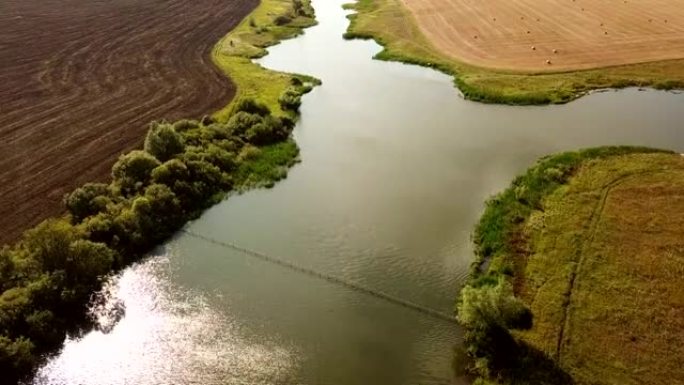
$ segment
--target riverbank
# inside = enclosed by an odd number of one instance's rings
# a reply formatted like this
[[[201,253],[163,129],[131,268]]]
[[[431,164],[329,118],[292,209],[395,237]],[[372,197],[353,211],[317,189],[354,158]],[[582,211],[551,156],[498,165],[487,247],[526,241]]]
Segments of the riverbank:
[[[303,33],[304,28],[310,27],[316,24],[314,12],[309,0],[262,0],[257,8],[251,13],[232,31],[217,43],[212,52],[213,61],[236,85],[236,94],[229,104],[213,115],[217,120],[224,121],[231,116],[235,106],[243,99],[250,99],[264,104],[276,115],[296,118],[296,115],[291,108],[284,108],[284,104],[299,107],[299,90],[291,89],[293,85],[305,84],[309,87],[320,84],[320,81],[310,76],[284,73],[267,69],[253,62],[253,59],[261,58],[267,54],[266,48],[276,44],[283,40],[293,38]]]
[[[231,51],[229,56],[221,42],[214,56],[224,71],[235,71],[237,94],[229,106],[216,113],[214,118],[153,123],[147,134],[144,148],[121,156],[111,169],[111,183],[87,183],[64,198],[68,216],[49,219],[24,233],[19,241],[0,250],[0,370],[8,384],[28,377],[44,360],[47,354],[59,348],[68,333],[80,333],[82,328],[91,327],[85,307],[105,276],[143,258],[149,251],[169,238],[189,220],[196,218],[207,208],[223,199],[231,191],[241,192],[251,188],[272,186],[287,175],[287,170],[297,161],[299,151],[291,136],[301,97],[320,82],[310,77],[269,71],[248,62],[255,54],[248,55]],[[241,26],[223,42],[231,47],[262,49],[258,55],[264,55],[263,47],[301,32],[304,25],[313,25],[313,11],[307,2],[264,1],[248,18],[248,27]]]
[[[680,292],[684,225],[678,215],[684,208],[679,192],[684,185],[684,161],[680,155],[639,148],[595,148],[547,157],[516,179],[508,189],[490,200],[474,234],[477,257],[469,283],[461,293],[458,315],[468,330],[469,351],[476,359],[476,371],[486,379],[500,377],[502,384],[541,383],[607,384],[616,382],[652,384],[669,383],[684,375],[678,361],[684,341]],[[497,345],[491,345],[491,333],[498,333]]]
[[[397,61],[431,67],[453,76],[455,84],[461,91],[466,99],[488,103],[497,103],[518,105],[566,103],[597,89],[635,87],[649,87],[665,90],[684,88],[684,67],[682,60],[675,60],[619,66],[589,70],[554,73],[539,72],[523,73],[485,69],[466,64],[445,55],[435,48],[419,29],[413,16],[402,4],[400,0],[362,0],[346,5],[347,9],[354,9],[356,13],[349,16],[351,23],[345,38],[375,39],[385,49],[376,55],[376,59]]]

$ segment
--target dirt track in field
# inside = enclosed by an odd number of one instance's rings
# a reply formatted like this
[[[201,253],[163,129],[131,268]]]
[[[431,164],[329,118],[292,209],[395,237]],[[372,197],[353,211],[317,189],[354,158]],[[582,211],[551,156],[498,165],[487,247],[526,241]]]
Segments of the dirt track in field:
[[[444,0],[401,0],[416,19],[421,30],[438,50],[460,61],[483,67],[522,71],[555,71],[584,69],[662,60],[684,58],[684,0]]]
[[[202,116],[227,103],[234,94],[234,85],[211,64],[210,51],[214,44],[256,6],[257,0],[1,0],[0,5],[0,244],[13,240],[25,229],[45,218],[63,211],[61,200],[64,194],[84,182],[106,180],[113,163],[121,153],[141,145],[148,123],[154,120]]]

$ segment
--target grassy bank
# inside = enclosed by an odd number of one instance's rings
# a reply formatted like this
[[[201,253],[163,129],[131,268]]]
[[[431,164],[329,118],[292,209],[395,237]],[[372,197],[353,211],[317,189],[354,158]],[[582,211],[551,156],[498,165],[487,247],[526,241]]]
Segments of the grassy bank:
[[[267,69],[252,62],[252,59],[260,58],[267,54],[266,48],[286,39],[292,38],[301,34],[305,28],[316,24],[314,13],[309,0],[262,0],[259,6],[215,46],[212,54],[215,64],[226,73],[236,85],[238,91],[230,104],[213,115],[217,120],[224,121],[231,115],[234,108],[239,101],[246,98],[265,104],[276,115],[286,115],[292,118],[297,116],[283,106],[283,101],[290,93],[291,103],[298,103],[297,90],[292,90],[293,86],[305,85],[307,91],[312,86],[320,84],[320,80],[304,75],[283,73]]]
[[[640,148],[610,147],[561,154],[543,159],[514,181],[508,189],[490,200],[474,234],[477,256],[470,281],[462,293],[459,304],[459,317],[467,330],[467,345],[482,383],[519,384],[597,384],[630,383],[651,384],[670,383],[684,374],[677,361],[684,353],[682,349],[684,339],[680,292],[684,262],[684,222],[675,214],[684,211],[684,203],[679,192],[684,185],[684,162],[678,154]]]
[[[150,250],[167,239],[189,220],[197,217],[207,208],[223,199],[234,190],[238,192],[257,187],[270,187],[287,175],[287,170],[298,160],[298,148],[291,137],[302,95],[320,82],[307,76],[274,72],[251,63],[251,59],[265,54],[265,47],[301,33],[302,28],[316,23],[308,0],[264,0],[243,23],[218,44],[213,53],[214,60],[237,85],[237,95],[228,106],[202,121],[184,120],[173,123],[153,123],[147,135],[144,148],[121,156],[112,169],[111,183],[88,183],[65,197],[67,216],[47,220],[26,232],[18,242],[0,248],[0,371],[3,383],[14,383],[30,375],[48,354],[59,348],[67,334],[90,327],[85,308],[92,293],[100,287],[103,277],[140,259]]]
[[[606,88],[651,87],[658,89],[684,89],[684,61],[679,60],[612,67],[593,70],[558,73],[531,74],[493,71],[472,66],[457,61],[437,51],[419,30],[410,12],[402,6],[400,0],[360,0],[355,3],[347,4],[346,8],[356,10],[355,14],[349,16],[351,23],[345,37],[349,38],[374,39],[385,48],[376,55],[377,59],[405,62],[434,68],[454,76],[455,85],[461,90],[465,98],[479,102],[523,105],[534,104],[567,103],[593,90]]]

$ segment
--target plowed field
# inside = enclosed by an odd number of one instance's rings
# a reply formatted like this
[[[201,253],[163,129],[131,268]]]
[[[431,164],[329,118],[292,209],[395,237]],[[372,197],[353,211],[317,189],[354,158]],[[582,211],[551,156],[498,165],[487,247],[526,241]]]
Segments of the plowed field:
[[[401,0],[411,12],[423,33],[441,52],[458,60],[481,67],[531,72],[542,71],[563,71],[684,58],[684,0],[676,0],[470,0]]]
[[[210,52],[213,45],[257,5],[257,0],[2,0],[0,4],[0,244],[13,240],[25,229],[48,216],[61,213],[61,196],[84,182],[107,179],[112,164],[121,153],[141,145],[148,123],[154,120],[202,116],[226,104],[234,96],[235,88],[211,63]]]

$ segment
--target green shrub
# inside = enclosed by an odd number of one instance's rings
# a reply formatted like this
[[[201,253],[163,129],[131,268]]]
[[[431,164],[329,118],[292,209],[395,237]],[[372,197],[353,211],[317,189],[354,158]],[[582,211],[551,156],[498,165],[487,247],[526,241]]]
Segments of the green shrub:
[[[152,155],[144,151],[133,151],[127,154],[122,155],[112,168],[112,175],[114,183],[118,185],[123,193],[127,195],[141,190],[144,186],[148,184],[151,178],[151,174],[152,170],[159,166],[160,162]]]
[[[236,105],[234,113],[241,112],[246,112],[252,114],[256,114],[261,116],[265,116],[270,114],[269,108],[264,104],[257,102],[253,99],[249,98],[242,98]]]
[[[301,105],[301,92],[294,88],[288,87],[279,98],[279,103],[283,109],[288,110],[297,111]]]
[[[147,134],[143,149],[160,161],[166,161],[183,152],[184,148],[184,145],[182,136],[176,132],[173,125],[166,123],[153,123]]]
[[[261,115],[244,111],[239,111],[232,116],[229,120],[226,126],[227,129],[231,134],[240,136],[244,135],[246,131],[255,125],[260,123],[263,121],[263,117]]]
[[[177,133],[181,133],[189,130],[192,129],[198,128],[200,124],[198,121],[194,120],[183,119],[173,123],[173,127],[174,129]]]
[[[65,206],[72,216],[74,223],[79,223],[85,218],[96,214],[106,209],[107,204],[111,202],[109,186],[102,183],[87,183],[66,196],[65,201]]]
[[[175,181],[186,181],[189,177],[189,172],[185,163],[178,159],[172,159],[154,168],[151,173],[151,178],[153,183],[164,184],[172,187]]]
[[[288,138],[291,132],[281,119],[271,116],[267,116],[259,123],[252,126],[245,134],[245,139],[250,143],[257,145],[267,145],[282,141]]]
[[[24,337],[19,337],[13,340],[4,336],[0,335],[0,373],[2,373],[3,381],[10,383],[17,382],[23,373],[28,373],[34,367],[37,360],[33,353],[34,347],[30,340]]]

